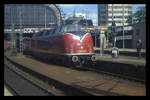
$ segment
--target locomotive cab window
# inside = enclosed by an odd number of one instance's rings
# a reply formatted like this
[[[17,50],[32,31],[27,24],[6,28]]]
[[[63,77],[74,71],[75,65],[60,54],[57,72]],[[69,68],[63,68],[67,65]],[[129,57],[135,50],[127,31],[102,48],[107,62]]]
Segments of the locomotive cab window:
[[[81,24],[69,24],[64,26],[63,26],[61,31],[66,32],[64,33],[69,32],[71,32],[72,33],[81,31],[86,32],[87,32],[87,27]]]
[[[37,37],[41,37],[43,35],[44,31],[40,31],[36,36]]]
[[[63,26],[61,30],[62,33],[71,33],[77,35],[82,36],[88,32],[87,27],[85,25],[81,24],[68,24],[64,26]]]
[[[37,37],[39,34],[39,32],[36,33],[36,35],[35,33],[33,37]]]
[[[44,35],[49,34],[49,30],[43,30],[41,37],[46,36]]]
[[[32,37],[35,37],[37,33],[34,33]]]

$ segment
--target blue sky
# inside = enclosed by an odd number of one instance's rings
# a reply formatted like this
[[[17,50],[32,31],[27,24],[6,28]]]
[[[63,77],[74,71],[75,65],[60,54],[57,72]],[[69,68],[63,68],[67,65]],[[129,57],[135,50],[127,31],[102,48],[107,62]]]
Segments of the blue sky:
[[[132,10],[134,14],[136,12],[138,7],[141,6],[147,6],[144,4],[133,4],[132,6]]]
[[[97,15],[97,4],[59,4],[60,7],[66,15],[66,18],[72,16],[75,9],[76,13],[85,13],[85,10],[88,11],[88,18],[92,19],[94,24],[97,25],[97,18],[98,20]],[[133,4],[132,7],[132,12],[135,13],[138,7],[141,6],[145,6],[145,4]]]

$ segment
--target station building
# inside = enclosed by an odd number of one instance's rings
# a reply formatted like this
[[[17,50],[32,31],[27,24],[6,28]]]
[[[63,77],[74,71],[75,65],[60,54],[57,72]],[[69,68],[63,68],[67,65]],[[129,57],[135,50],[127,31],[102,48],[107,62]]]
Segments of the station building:
[[[129,48],[136,49],[136,44],[137,40],[141,39],[143,44],[143,49],[147,48],[146,47],[146,26],[145,22],[136,23],[136,24],[127,23],[126,21],[128,16],[132,15],[132,5],[130,4],[99,4],[98,7],[98,26],[104,27],[108,27],[112,25],[112,22],[115,22],[116,26],[116,35],[117,33],[116,40],[116,46],[119,48],[123,48],[123,39],[124,41],[124,48]],[[104,44],[108,45],[105,41]],[[123,29],[124,31],[124,37],[123,34]],[[104,49],[106,47],[105,45]]]
[[[124,46],[125,48],[129,48],[136,49],[136,43],[139,39],[142,40],[142,48],[145,49],[146,49],[146,23],[144,22],[139,22],[141,23],[132,24],[124,26],[124,38],[123,35],[123,26],[117,27],[116,30],[117,34],[116,39],[116,45],[118,48],[122,48],[123,46],[123,37],[124,39]]]
[[[15,26],[15,29],[19,28],[21,24],[23,27],[24,28],[40,28],[49,27],[50,24],[60,25],[58,24],[62,23],[58,21],[60,21],[60,15],[61,17],[59,10],[59,9],[56,5],[40,4],[5,4],[4,7],[4,23],[5,27],[3,28],[8,29],[10,29],[12,24],[16,25]]]
[[[24,34],[25,33],[32,33],[36,31],[38,31],[38,29],[48,28],[62,24],[61,23],[61,14],[59,9],[56,5],[48,4],[5,4],[4,7],[4,30],[5,34],[10,33],[12,25],[14,25],[15,32],[18,33],[22,30]]]
[[[57,5],[53,4],[5,4],[4,7],[4,39],[8,41],[10,41],[11,37],[12,30],[14,31],[13,33],[15,34],[16,42],[17,42],[16,44],[19,44],[20,34],[23,34],[23,37],[32,37],[32,36],[34,33],[44,29],[49,29],[56,26],[60,26],[62,23],[60,8]],[[13,29],[12,27],[13,25]],[[18,46],[20,45],[16,45]],[[18,48],[20,47],[16,47]]]

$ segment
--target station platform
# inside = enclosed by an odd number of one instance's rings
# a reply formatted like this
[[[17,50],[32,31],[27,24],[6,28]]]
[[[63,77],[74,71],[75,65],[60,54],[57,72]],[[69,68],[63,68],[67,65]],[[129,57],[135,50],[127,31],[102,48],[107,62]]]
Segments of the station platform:
[[[8,89],[5,84],[4,87],[4,96],[13,96],[13,95]]]
[[[142,57],[140,58],[132,56],[125,56],[119,55],[118,57],[114,58],[113,58],[111,54],[102,54],[102,57],[100,54],[96,53],[96,57],[98,61],[104,61],[118,63],[127,64],[131,64],[137,66],[141,66],[145,67],[146,63],[146,58]]]
[[[117,56],[119,57],[113,58],[111,54],[102,54],[102,56],[98,53],[96,53],[96,61],[97,59],[96,63],[97,62],[95,66],[93,67],[95,68],[102,71],[118,74],[125,76],[133,77],[138,79],[145,80],[146,80],[146,59],[145,57],[137,58],[139,57],[129,56],[119,56],[121,55]]]
[[[136,52],[136,49],[123,48],[119,48],[119,51],[132,52]],[[143,53],[147,51],[145,49],[141,49],[141,53],[142,51]],[[100,50],[100,48],[96,47],[93,48],[96,50]],[[106,48],[103,50],[111,50],[111,48]]]
[[[130,56],[137,57],[137,50],[136,49],[132,49],[124,48],[125,49],[121,48],[117,48],[119,49],[119,55],[126,56]],[[111,49],[113,48],[105,48],[103,52],[105,54],[111,54]],[[141,49],[141,55],[142,57],[146,57],[146,49]],[[100,53],[100,48],[96,47],[94,47],[95,54],[96,53]]]

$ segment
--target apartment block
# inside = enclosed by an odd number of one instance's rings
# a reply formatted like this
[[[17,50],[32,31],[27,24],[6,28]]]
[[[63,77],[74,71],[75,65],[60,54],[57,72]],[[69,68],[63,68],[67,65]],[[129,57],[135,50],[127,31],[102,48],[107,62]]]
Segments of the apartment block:
[[[112,25],[112,21],[114,21],[116,24],[116,26],[121,26],[130,24],[126,22],[127,18],[125,17],[132,15],[132,5],[130,4],[99,4],[98,7],[98,25],[101,26],[110,26]]]

